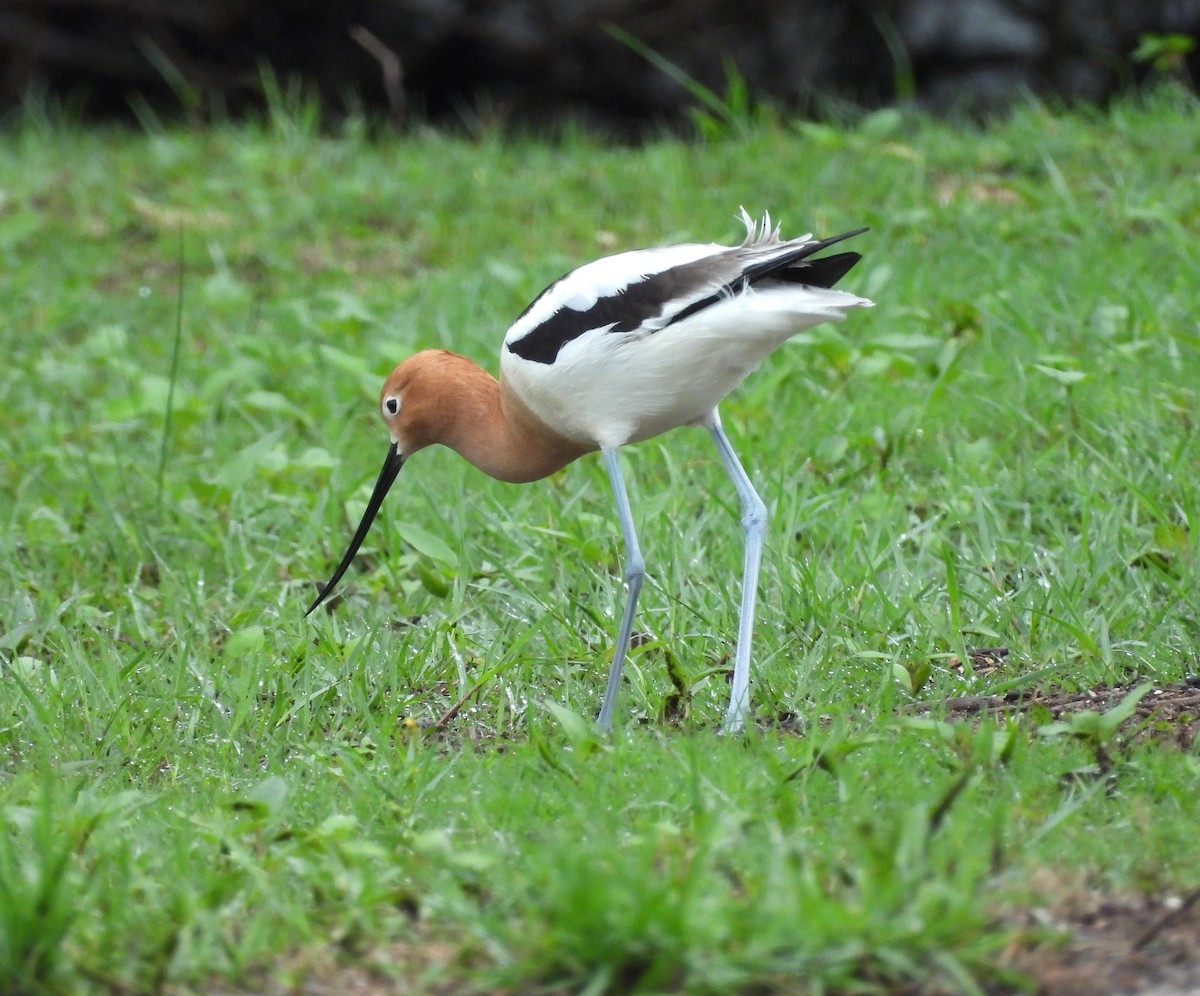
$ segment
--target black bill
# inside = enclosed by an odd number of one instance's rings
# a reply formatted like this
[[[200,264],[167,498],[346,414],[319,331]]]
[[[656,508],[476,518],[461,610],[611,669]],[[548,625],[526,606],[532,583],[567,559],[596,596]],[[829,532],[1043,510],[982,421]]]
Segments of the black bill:
[[[404,456],[398,452],[398,447],[394,442],[390,447],[361,521],[351,540],[348,548],[341,562],[330,579],[323,587],[315,600],[307,610],[305,616],[311,614],[331,593],[348,568],[364,540],[383,501],[404,463]]]

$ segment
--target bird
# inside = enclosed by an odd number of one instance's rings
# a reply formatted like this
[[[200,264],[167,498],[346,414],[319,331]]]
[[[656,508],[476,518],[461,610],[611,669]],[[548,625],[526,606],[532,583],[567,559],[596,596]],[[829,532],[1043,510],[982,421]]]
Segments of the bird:
[[[730,442],[717,407],[772,351],[801,331],[875,302],[833,286],[862,258],[856,251],[817,256],[827,248],[869,230],[859,228],[826,238],[782,238],[768,211],[757,221],[742,208],[738,213],[747,233],[740,245],[688,243],[619,252],[577,267],[547,287],[519,315],[502,339],[498,379],[468,358],[443,349],[421,350],[403,361],[384,380],[378,406],[391,443],[362,517],[343,558],[305,613],[306,618],[330,596],[353,560],[400,470],[418,450],[437,443],[451,448],[485,474],[504,482],[529,483],[546,477],[587,454],[599,451],[608,475],[624,545],[625,600],[596,726],[610,728],[646,568],[618,455],[620,449],[684,425],[707,429],[740,503],[743,538],[742,586],[730,697],[722,730],[739,733],[749,719],[751,639],[768,512]]]

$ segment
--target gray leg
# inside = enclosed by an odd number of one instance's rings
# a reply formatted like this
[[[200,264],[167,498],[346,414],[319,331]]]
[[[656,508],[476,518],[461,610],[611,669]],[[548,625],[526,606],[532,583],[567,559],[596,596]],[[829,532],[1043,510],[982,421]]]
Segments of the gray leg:
[[[603,702],[597,718],[597,724],[604,731],[611,727],[613,708],[619,687],[631,635],[638,597],[645,574],[645,565],[638,542],[629,501],[620,466],[617,449],[603,449],[602,455],[609,475],[626,548],[626,558],[624,576],[628,588],[625,606],[620,625]]]
[[[749,673],[751,644],[759,574],[766,532],[767,510],[736,455],[722,427],[718,413],[715,407],[704,422],[715,442],[725,467],[735,487],[741,504],[744,545],[742,592],[731,697],[724,723],[725,732],[737,732],[742,729],[749,712]]]

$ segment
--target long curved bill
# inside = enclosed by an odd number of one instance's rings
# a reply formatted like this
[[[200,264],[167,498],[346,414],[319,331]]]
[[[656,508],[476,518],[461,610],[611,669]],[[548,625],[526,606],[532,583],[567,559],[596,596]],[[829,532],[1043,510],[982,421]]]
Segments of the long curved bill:
[[[393,443],[390,447],[361,521],[351,540],[344,557],[328,582],[324,585],[316,599],[306,611],[305,616],[310,614],[329,596],[348,568],[369,531],[386,495],[396,478],[405,461],[404,456],[399,453],[397,444]]]

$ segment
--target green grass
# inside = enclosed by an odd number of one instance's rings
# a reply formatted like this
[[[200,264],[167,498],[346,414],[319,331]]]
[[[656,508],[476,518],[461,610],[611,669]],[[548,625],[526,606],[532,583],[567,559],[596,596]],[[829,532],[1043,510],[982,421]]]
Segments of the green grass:
[[[1200,614],[1196,519],[1200,514],[1197,104],[1171,90],[1100,113],[1027,108],[980,132],[886,111],[845,127],[761,121],[702,145],[666,139],[631,150],[572,133],[553,141],[425,133],[371,140],[357,124],[323,135],[299,112],[260,124],[129,134],[30,118],[10,125],[0,146],[0,413],[0,992],[252,991],[365,966],[405,991],[816,992],[935,980],[957,991],[1002,977],[1008,910],[1047,898],[1039,881],[1147,891],[1195,886],[1200,765],[1169,742],[1119,743],[1107,777],[1086,776],[1097,755],[1086,740],[1009,727],[900,719],[898,706],[963,694],[1177,680],[1195,670]],[[607,252],[673,240],[735,240],[737,205],[780,217],[786,233],[873,226],[847,284],[879,305],[782,348],[722,407],[726,423],[771,512],[751,686],[758,727],[741,737],[718,737],[736,609],[737,505],[705,433],[684,429],[629,450],[630,482],[650,572],[613,736],[592,733],[621,599],[621,544],[602,467],[589,457],[545,482],[518,488],[487,480],[446,450],[424,451],[406,467],[332,614],[301,615],[344,547],[387,446],[373,403],[382,375],[414,349],[446,345],[492,367],[505,326],[543,285],[574,264]],[[971,647],[1009,647],[999,672],[956,668]],[[405,720],[431,725],[475,690],[458,715],[424,737]],[[670,722],[671,667],[689,712]]]

